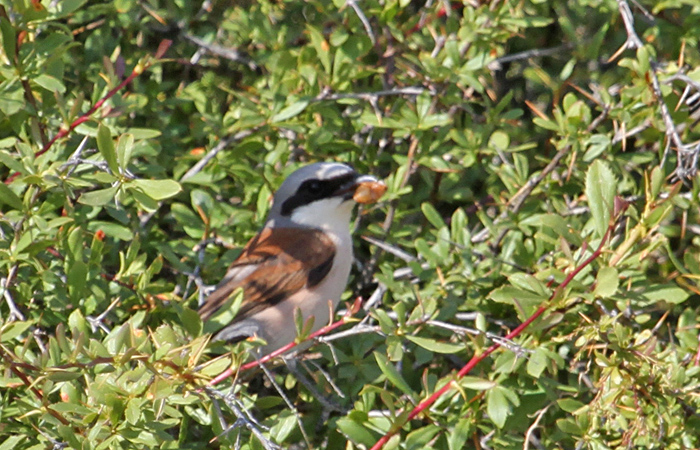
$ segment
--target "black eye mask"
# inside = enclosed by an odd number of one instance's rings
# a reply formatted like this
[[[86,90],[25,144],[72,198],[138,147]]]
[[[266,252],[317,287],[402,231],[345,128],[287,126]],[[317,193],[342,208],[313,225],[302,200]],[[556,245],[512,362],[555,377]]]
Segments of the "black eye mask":
[[[314,179],[310,179],[305,181],[300,185],[295,194],[290,197],[283,202],[281,208],[281,214],[284,216],[290,216],[296,208],[306,205],[319,200],[336,196],[342,196],[348,199],[352,198],[353,191],[344,189],[351,185],[357,177],[357,173],[347,173],[347,174],[326,180]]]

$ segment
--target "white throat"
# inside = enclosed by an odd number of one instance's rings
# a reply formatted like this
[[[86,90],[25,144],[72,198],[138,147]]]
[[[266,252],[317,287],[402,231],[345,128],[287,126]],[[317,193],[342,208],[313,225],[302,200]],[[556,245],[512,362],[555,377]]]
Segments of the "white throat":
[[[337,238],[343,239],[347,236],[349,240],[349,228],[354,202],[350,200],[345,200],[339,197],[334,197],[325,199],[318,200],[306,205],[298,207],[294,210],[290,218],[292,222],[301,225],[321,229]]]

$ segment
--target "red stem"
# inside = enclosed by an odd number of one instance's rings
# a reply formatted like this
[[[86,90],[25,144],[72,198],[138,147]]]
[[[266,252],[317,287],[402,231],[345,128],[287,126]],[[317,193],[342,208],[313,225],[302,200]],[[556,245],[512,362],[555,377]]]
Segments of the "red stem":
[[[362,301],[361,297],[358,297],[353,304],[347,311],[343,318],[334,323],[328,325],[311,334],[301,342],[292,342],[259,359],[250,362],[243,365],[238,368],[230,368],[220,374],[209,382],[209,386],[213,386],[239,372],[251,369],[267,362],[287,352],[300,344],[311,340],[317,337],[325,335],[346,323],[348,319],[358,312]]]
[[[455,382],[467,374],[479,363],[496,350],[501,347],[500,343],[496,342],[479,355],[475,355],[468,363],[459,370],[455,379],[448,383],[421,402],[410,412],[404,421],[399,425],[394,425],[389,432],[380,438],[370,450],[379,450],[386,444],[391,437],[399,431],[404,424],[413,419],[432,404],[449,390],[450,390]],[[551,301],[559,295],[580,271],[601,255],[604,246],[608,239],[614,226],[611,224],[603,237],[599,246],[589,257],[573,270],[542,305],[529,317],[516,328],[505,336],[505,340],[510,340],[517,336],[546,311]],[[400,417],[400,412],[395,415]]]
[[[109,99],[122,89],[135,78],[141,74],[153,64],[152,60],[143,64],[139,64],[133,69],[132,73],[115,87],[108,92],[103,98],[98,101],[85,113],[74,121],[66,128],[61,129],[41,150],[35,153],[36,158],[37,157],[47,152],[57,140],[66,136],[79,125],[89,120],[91,115],[96,111]],[[165,52],[173,41],[165,40],[161,42],[155,56],[156,58],[160,58]],[[17,174],[13,174],[12,178],[16,177]]]

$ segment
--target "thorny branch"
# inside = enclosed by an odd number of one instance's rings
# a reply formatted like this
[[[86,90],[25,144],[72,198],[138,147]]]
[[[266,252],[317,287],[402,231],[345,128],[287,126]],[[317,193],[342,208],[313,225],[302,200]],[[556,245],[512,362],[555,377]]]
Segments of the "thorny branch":
[[[694,176],[697,170],[698,155],[700,151],[700,143],[693,148],[683,143],[678,130],[671,116],[670,111],[664,100],[658,77],[660,65],[658,61],[650,55],[648,59],[650,67],[651,88],[657,101],[664,125],[667,139],[666,147],[660,165],[664,165],[672,144],[676,147],[677,162],[674,174],[677,179],[681,180],[688,179]],[[627,0],[617,0],[618,8],[627,33],[626,43],[610,59],[614,59],[626,49],[639,49],[643,47],[643,43],[636,32],[634,26],[634,17]]]
[[[281,448],[269,441],[260,430],[263,426],[253,418],[248,415],[245,407],[241,406],[233,393],[225,394],[211,387],[205,387],[204,390],[212,400],[219,399],[223,400],[224,404],[232,411],[237,418],[236,422],[230,426],[226,426],[222,419],[221,419],[225,434],[232,429],[240,426],[244,426],[250,430],[263,446],[266,450],[278,450]]]
[[[467,374],[483,360],[502,346],[501,342],[497,341],[480,354],[475,356],[459,370],[453,380],[422,401],[407,415],[399,413],[395,417],[400,417],[401,424],[394,424],[389,431],[377,441],[371,450],[379,450],[400,430],[402,425],[417,417],[420,413],[431,406],[441,397],[453,388],[453,384]],[[601,255],[609,239],[614,226],[613,222],[608,228],[599,245],[591,255],[574,268],[551,294],[549,298],[540,305],[537,310],[518,326],[504,337],[507,342],[518,336],[547,310],[551,301],[559,296],[579,273]]]
[[[494,226],[504,220],[511,214],[516,214],[524,204],[526,200],[534,190],[550,173],[554,171],[561,161],[570,151],[572,147],[569,143],[557,153],[542,171],[528,180],[528,181],[510,200],[509,205],[494,221]],[[595,118],[587,128],[588,133],[592,131],[608,116],[609,108],[606,106],[599,116]],[[485,228],[472,237],[472,243],[484,242],[489,236],[489,229]],[[493,249],[497,249],[500,243],[509,230],[504,228],[496,238],[492,246]]]
[[[212,54],[246,66],[251,70],[257,70],[258,68],[257,64],[251,60],[243,56],[239,50],[227,48],[214,44],[207,43],[202,39],[185,32],[183,34],[184,38],[188,40],[206,51]]]
[[[376,45],[377,41],[372,29],[371,25],[368,20],[366,16],[357,3],[356,0],[346,0],[346,4],[350,5],[355,12],[358,16],[363,25],[368,36],[372,44],[372,45]]]

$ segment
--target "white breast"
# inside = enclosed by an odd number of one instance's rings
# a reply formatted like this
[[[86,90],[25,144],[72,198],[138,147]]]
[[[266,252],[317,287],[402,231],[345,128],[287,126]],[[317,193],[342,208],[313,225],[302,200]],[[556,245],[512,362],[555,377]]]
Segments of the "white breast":
[[[298,224],[323,229],[336,244],[336,253],[331,270],[324,280],[311,290],[303,289],[275,306],[251,316],[249,320],[255,322],[261,336],[269,343],[263,349],[263,354],[269,353],[293,341],[298,336],[294,320],[295,310],[300,309],[305,322],[309,317],[314,316],[313,333],[330,323],[331,314],[339,302],[341,296],[346,287],[351,267],[353,256],[352,242],[349,227],[354,202],[333,198],[315,202],[297,209],[292,215],[291,220]]]

